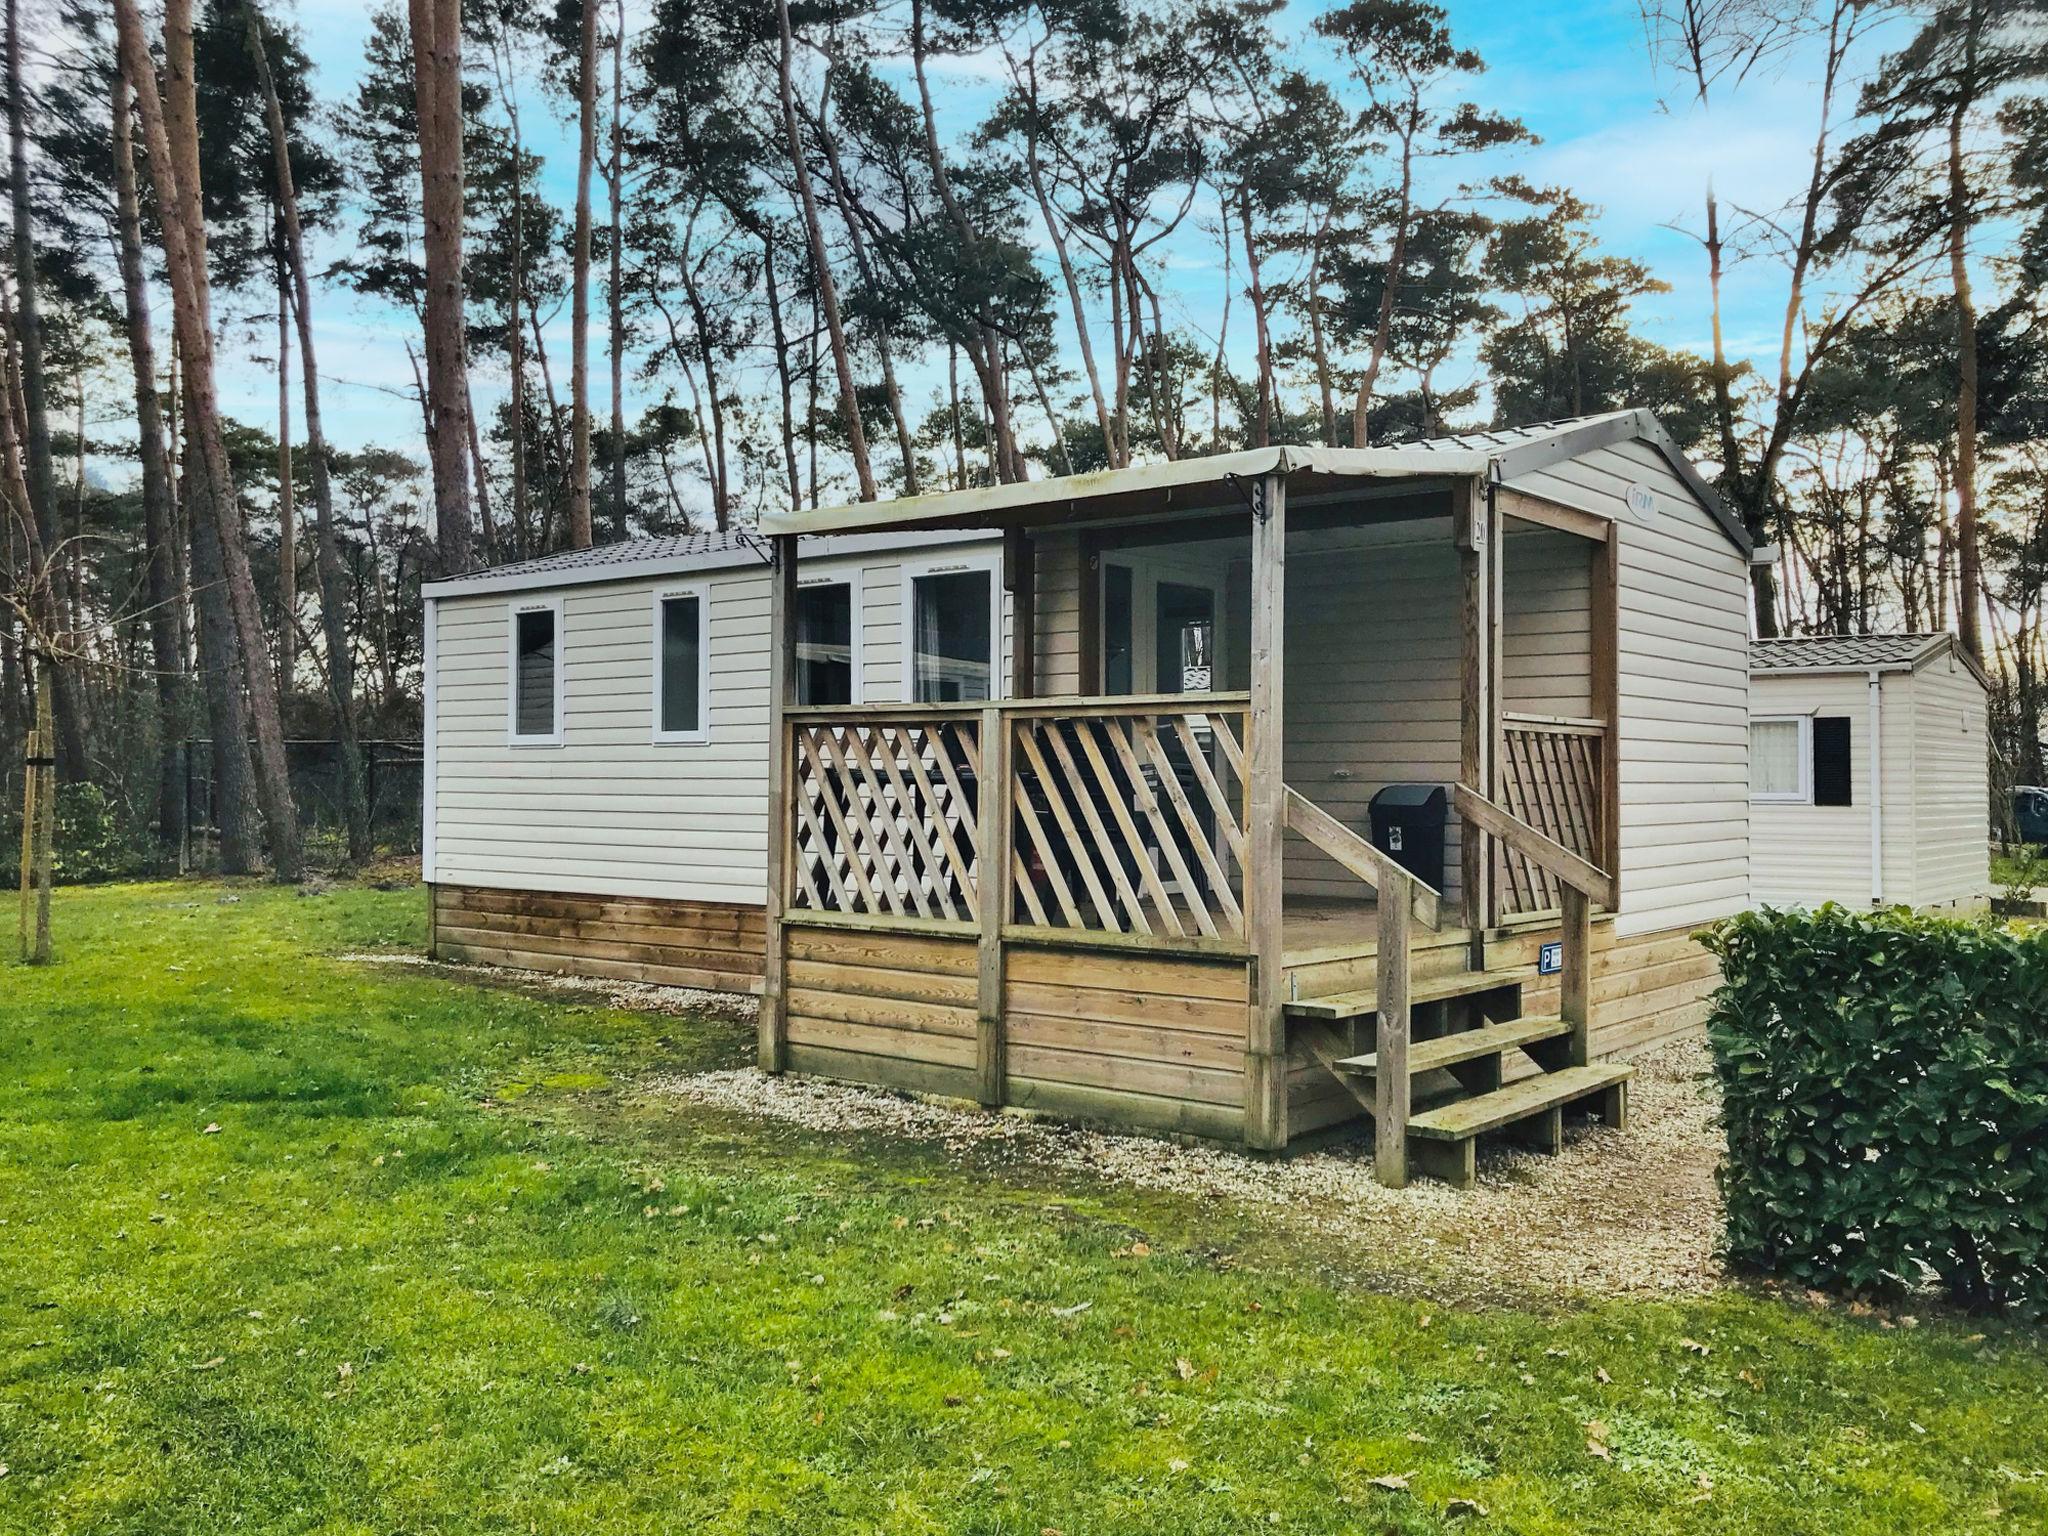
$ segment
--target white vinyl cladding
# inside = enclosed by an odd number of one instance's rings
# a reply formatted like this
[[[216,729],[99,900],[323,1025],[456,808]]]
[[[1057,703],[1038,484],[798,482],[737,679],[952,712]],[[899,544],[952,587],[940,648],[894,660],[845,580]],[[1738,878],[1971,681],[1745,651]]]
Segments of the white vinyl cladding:
[[[1922,907],[1977,906],[1989,895],[1989,804],[1986,702],[1984,691],[1965,665],[1945,651],[1912,669],[1880,672],[1882,903]],[[1813,906],[1830,900],[1856,908],[1872,904],[1870,809],[1870,706],[1867,670],[1819,673],[1761,671],[1751,679],[1750,717],[1839,716],[1849,719],[1852,806],[1759,803],[1753,806],[1752,897],[1758,905]]]
[[[1660,453],[1644,442],[1628,441],[1581,456],[1516,482],[1522,489],[1612,517],[1618,538],[1619,852],[1621,890],[1615,933],[1623,937],[1691,926],[1740,911],[1749,904],[1750,843],[1747,707],[1750,588],[1747,561]],[[1628,510],[1626,494],[1633,483],[1654,493],[1654,507],[1643,516]]]
[[[507,746],[509,603],[503,592],[434,600],[433,879],[442,883],[569,893],[656,897],[759,905],[765,876],[769,573],[753,560],[726,568],[518,594],[518,602],[560,601],[557,658],[563,725],[561,745],[543,751]],[[709,688],[703,699],[707,734],[699,745],[656,742],[649,731],[655,690],[656,593],[701,590],[706,603]],[[853,577],[861,697],[877,704],[901,699],[901,554],[882,552],[805,559],[799,579]],[[986,552],[979,541],[959,547],[961,556]]]

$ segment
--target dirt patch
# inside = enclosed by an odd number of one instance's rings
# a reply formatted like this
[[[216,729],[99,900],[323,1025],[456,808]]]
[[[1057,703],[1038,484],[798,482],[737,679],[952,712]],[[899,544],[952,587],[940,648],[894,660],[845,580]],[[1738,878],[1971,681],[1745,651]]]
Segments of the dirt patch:
[[[769,1076],[752,1069],[657,1077],[639,1086],[643,1093],[824,1132],[899,1137],[934,1145],[961,1166],[1027,1178],[1052,1173],[1175,1196],[1227,1202],[1242,1214],[1320,1235],[1360,1257],[1378,1277],[1399,1269],[1426,1285],[1487,1294],[1698,1294],[1721,1285],[1719,1200],[1714,1175],[1722,1144],[1704,1044],[1686,1040],[1639,1059],[1631,1094],[1631,1130],[1585,1127],[1555,1156],[1503,1149],[1482,1154],[1478,1185],[1464,1192],[1426,1179],[1398,1192],[1374,1182],[1369,1147],[1351,1145],[1274,1162],[1223,1149],[1080,1129],[1009,1114],[993,1114],[812,1079]]]
[[[572,995],[618,1009],[678,1015],[712,1016],[750,1022],[758,1015],[758,999],[732,993],[484,965],[443,962],[404,952],[351,952],[336,957],[344,962],[401,967],[426,973],[545,995]]]

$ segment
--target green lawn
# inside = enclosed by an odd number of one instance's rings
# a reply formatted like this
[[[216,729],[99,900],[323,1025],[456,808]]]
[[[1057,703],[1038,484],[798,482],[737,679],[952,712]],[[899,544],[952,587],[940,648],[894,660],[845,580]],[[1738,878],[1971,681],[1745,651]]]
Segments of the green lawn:
[[[1247,1240],[1254,1216],[965,1171],[916,1148],[766,1128],[624,1092],[639,1073],[739,1060],[744,1030],[524,996],[326,956],[420,941],[420,893],[175,884],[62,892],[57,966],[0,971],[0,1529],[25,1532],[1042,1531],[2007,1532],[2048,1527],[2048,1365],[2037,1333],[1938,1318],[1908,1326],[1731,1291],[1709,1301],[1484,1309],[1375,1294],[1332,1281],[1313,1245]]]

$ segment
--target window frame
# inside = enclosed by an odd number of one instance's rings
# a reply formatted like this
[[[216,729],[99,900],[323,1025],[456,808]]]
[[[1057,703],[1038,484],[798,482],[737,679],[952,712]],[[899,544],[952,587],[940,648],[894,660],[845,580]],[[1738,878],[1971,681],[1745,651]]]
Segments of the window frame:
[[[1756,789],[1752,781],[1750,800],[1753,804],[1808,805],[1813,804],[1812,714],[1773,714],[1751,716],[1747,724],[1751,735],[1757,725],[1788,724],[1796,726],[1797,742],[1796,755],[1799,783],[1795,791],[1768,792]],[[1754,751],[1753,740],[1749,746],[1753,771]]]
[[[705,581],[660,583],[650,593],[650,635],[651,657],[650,730],[652,744],[659,746],[705,746],[711,742],[711,585]],[[697,729],[682,731],[664,730],[661,718],[666,673],[664,605],[671,600],[692,598],[697,602],[698,627],[697,661],[698,667],[699,723]]]
[[[515,599],[507,603],[507,695],[506,728],[508,745],[517,748],[559,748],[565,744],[564,726],[567,684],[566,665],[566,636],[563,598],[559,593],[537,598]],[[551,611],[554,624],[553,695],[552,729],[546,733],[522,733],[518,728],[519,684],[519,621],[521,613]]]
[[[798,584],[799,592],[819,587],[846,586],[849,590],[850,697],[854,704],[864,703],[863,587],[861,570],[856,567],[841,571],[828,570],[807,575],[800,565]],[[795,617],[793,612],[791,618],[794,627]],[[793,707],[810,707],[799,704]]]
[[[915,583],[919,578],[981,571],[990,585],[990,677],[989,703],[1005,699],[1008,674],[1003,644],[1006,594],[1001,581],[1001,553],[937,558],[905,563],[901,569],[899,628],[902,655],[901,682],[901,702],[910,703],[916,699]]]

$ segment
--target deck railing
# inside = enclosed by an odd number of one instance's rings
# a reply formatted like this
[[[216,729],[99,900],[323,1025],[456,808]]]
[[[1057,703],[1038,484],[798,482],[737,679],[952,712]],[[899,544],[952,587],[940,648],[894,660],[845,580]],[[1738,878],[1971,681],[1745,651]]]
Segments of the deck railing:
[[[1014,902],[1007,919],[1040,928],[1242,943],[1245,938],[1245,762],[1243,744],[1249,700],[1243,695],[1167,695],[1145,700],[1017,704],[1002,711],[1009,730]]]
[[[1241,693],[925,705],[795,708],[785,713],[790,790],[785,911],[915,924],[976,923],[992,912],[1006,929],[1241,950],[1247,941],[1245,743],[1250,701]],[[985,905],[983,883],[997,882]]]
[[[788,910],[911,920],[972,922],[975,918],[980,870],[976,812],[982,720],[977,710],[902,708],[885,711],[830,708],[788,714],[791,806]]]
[[[1604,822],[1605,725],[1602,721],[1505,713],[1502,718],[1497,800],[1504,810],[1557,845],[1595,866],[1603,864]],[[1496,841],[1496,884],[1499,915],[1516,917],[1557,911],[1561,902],[1561,884],[1553,872],[1508,841]]]

